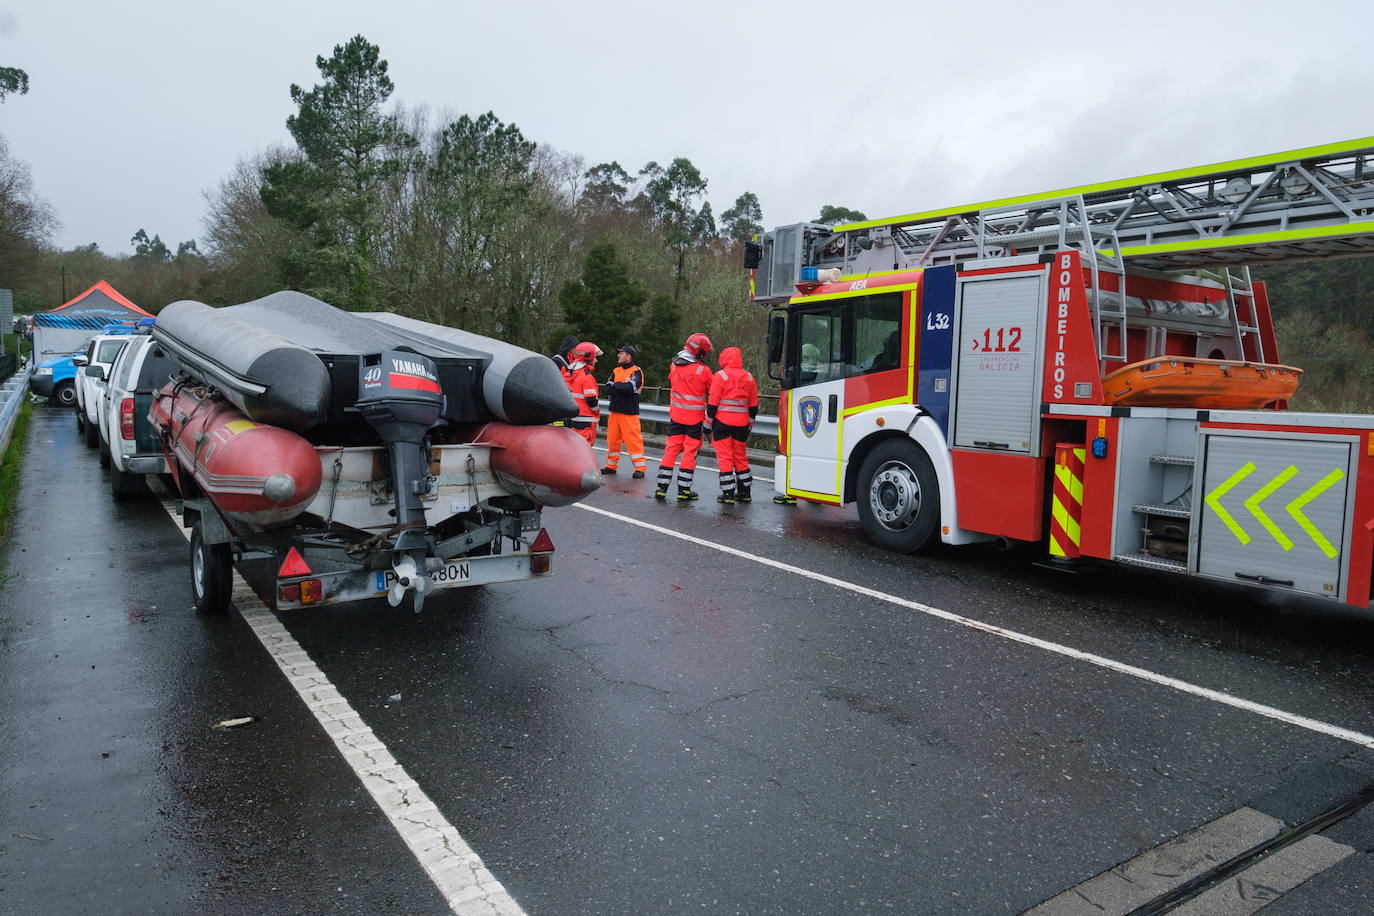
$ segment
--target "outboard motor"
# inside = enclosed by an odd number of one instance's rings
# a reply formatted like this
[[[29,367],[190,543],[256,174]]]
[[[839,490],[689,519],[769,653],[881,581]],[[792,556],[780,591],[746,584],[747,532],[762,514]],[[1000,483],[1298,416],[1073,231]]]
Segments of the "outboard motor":
[[[430,584],[425,565],[427,551],[425,511],[420,496],[428,491],[430,481],[423,443],[428,430],[437,423],[444,409],[444,397],[434,362],[421,355],[392,349],[377,355],[364,356],[360,364],[358,409],[382,439],[391,461],[397,532],[393,547],[393,569],[397,579],[387,594],[390,605],[398,606],[407,590],[414,591],[414,610],[420,611]]]

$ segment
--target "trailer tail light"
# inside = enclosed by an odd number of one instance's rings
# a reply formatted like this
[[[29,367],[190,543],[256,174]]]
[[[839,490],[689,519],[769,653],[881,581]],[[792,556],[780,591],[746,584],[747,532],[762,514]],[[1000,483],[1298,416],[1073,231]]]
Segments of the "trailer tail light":
[[[278,593],[279,601],[286,603],[295,603],[308,604],[317,603],[323,600],[324,592],[322,580],[318,579],[309,579],[298,582],[283,584],[279,586]]]
[[[545,529],[541,528],[538,534],[532,543],[530,549],[530,571],[532,575],[545,575],[551,571],[551,563],[554,546]]]
[[[120,433],[123,440],[135,440],[134,403],[133,398],[126,398],[121,401],[120,410]]]

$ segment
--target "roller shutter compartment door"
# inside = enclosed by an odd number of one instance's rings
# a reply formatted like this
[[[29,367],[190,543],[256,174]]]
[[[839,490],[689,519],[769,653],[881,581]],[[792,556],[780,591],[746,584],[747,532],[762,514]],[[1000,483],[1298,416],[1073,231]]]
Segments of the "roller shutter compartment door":
[[[963,282],[960,287],[960,348],[955,406],[955,446],[959,448],[987,448],[1023,454],[1031,453],[1035,442],[1039,373],[1039,320],[1043,309],[1042,276],[1038,275]]]

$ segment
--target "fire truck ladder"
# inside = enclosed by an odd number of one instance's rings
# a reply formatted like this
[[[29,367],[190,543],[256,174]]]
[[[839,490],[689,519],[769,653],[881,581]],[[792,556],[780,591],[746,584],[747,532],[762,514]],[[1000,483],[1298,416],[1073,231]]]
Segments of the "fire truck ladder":
[[[837,226],[833,232],[845,241],[825,240],[804,263],[824,268],[837,266],[845,277],[857,278],[882,272],[1078,249],[1091,273],[1097,342],[1104,362],[1125,360],[1125,295],[1116,296],[1116,307],[1108,310],[1100,293],[1102,272],[1124,277],[1127,266],[1163,271],[1217,271],[1213,276],[1224,286],[1238,346],[1253,336],[1256,357],[1263,359],[1248,264],[1374,253],[1374,136],[1358,140],[1017,198]],[[1108,353],[1103,349],[1113,327],[1122,350]]]

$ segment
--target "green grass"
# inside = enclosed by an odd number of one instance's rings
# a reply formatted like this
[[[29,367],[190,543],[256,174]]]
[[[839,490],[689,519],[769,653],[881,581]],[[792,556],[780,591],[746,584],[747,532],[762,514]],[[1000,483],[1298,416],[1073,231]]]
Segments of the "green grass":
[[[17,496],[26,434],[33,410],[32,402],[25,392],[13,430],[11,441],[0,466],[0,541],[5,538]],[[0,570],[0,583],[3,583],[3,572]]]

